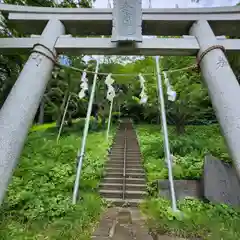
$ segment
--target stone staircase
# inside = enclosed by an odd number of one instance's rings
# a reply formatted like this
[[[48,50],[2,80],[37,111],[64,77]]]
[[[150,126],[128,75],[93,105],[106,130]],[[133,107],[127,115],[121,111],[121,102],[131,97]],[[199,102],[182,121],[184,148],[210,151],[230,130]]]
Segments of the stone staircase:
[[[109,202],[113,203],[114,206],[107,209],[103,214],[98,225],[94,231],[91,239],[94,240],[156,240],[185,240],[183,239],[173,238],[166,236],[151,235],[145,225],[145,220],[140,211],[136,206],[140,203],[147,194],[146,189],[145,175],[141,163],[141,156],[136,134],[130,121],[123,121],[120,125],[115,137],[109,157],[108,161],[105,168],[105,176],[100,185],[100,194]]]
[[[146,189],[145,174],[141,162],[141,156],[137,138],[131,122],[129,120],[125,120],[125,121],[121,123],[117,131],[114,142],[112,146],[108,161],[106,165],[105,172],[105,177],[100,185],[100,194],[108,201],[112,203],[117,206],[129,206],[133,207],[138,205],[146,195]]]

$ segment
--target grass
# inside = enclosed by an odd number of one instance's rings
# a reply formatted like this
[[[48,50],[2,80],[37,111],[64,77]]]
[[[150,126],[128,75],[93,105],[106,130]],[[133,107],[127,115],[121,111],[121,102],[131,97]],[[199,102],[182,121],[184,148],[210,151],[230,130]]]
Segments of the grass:
[[[90,132],[88,137],[86,149],[86,155],[84,161],[80,184],[80,200],[76,206],[71,205],[74,180],[75,180],[76,160],[77,151],[80,146],[82,131],[82,123],[74,124],[72,132],[66,128],[58,144],[56,142],[57,130],[53,128],[51,124],[40,127],[41,131],[32,131],[30,132],[19,164],[15,171],[11,184],[9,185],[7,195],[0,211],[0,240],[50,239],[52,240],[69,239],[75,239],[79,240],[90,239],[93,228],[101,213],[106,205],[97,192],[98,185],[103,173],[103,169],[107,154],[107,150],[109,146],[105,139],[105,131]]]
[[[70,128],[65,126],[60,142],[56,143],[57,129],[51,124],[31,128],[19,165],[14,172],[14,177],[8,189],[7,195],[0,211],[0,240],[40,240],[45,239],[58,240],[67,239],[86,240],[90,238],[94,227],[106,205],[97,193],[97,188],[103,173],[103,168],[109,144],[105,140],[105,131],[101,131],[98,125],[98,132],[94,131],[91,122],[80,185],[80,194],[81,198],[77,205],[73,206],[71,201],[76,165],[76,156],[81,140],[82,130],[84,125],[83,121],[79,121]],[[171,212],[171,205],[170,201],[156,196],[157,190],[152,188],[153,194],[142,205],[142,211],[147,217],[149,226],[155,233],[186,237],[200,237],[204,239],[212,239],[235,240],[240,239],[240,211],[224,205],[208,203],[192,199],[186,199],[178,202],[178,207],[184,214],[183,218]],[[174,164],[174,179],[199,179],[202,173],[203,159],[205,153],[210,153],[226,161],[230,161],[224,142],[217,125],[212,126],[189,126],[184,136],[175,136],[173,128],[169,128],[171,150],[176,158]],[[163,145],[163,140],[159,126],[149,125],[139,125],[137,129],[149,186],[156,180],[167,178],[167,170],[164,162]]]
[[[142,205],[142,210],[147,217],[149,226],[153,232],[160,234],[165,234],[190,238],[212,239],[235,240],[240,239],[240,231],[239,227],[240,221],[240,210],[232,208],[223,204],[217,204],[209,203],[194,199],[185,199],[178,202],[178,208],[182,211],[184,218],[172,212],[171,207],[171,201],[158,197],[157,190],[153,183],[158,179],[168,179],[168,173],[164,159],[163,142],[160,126],[152,125],[141,125],[137,127],[138,136],[144,161],[144,167],[146,171],[148,183],[151,195]],[[205,154],[210,153],[215,156],[226,161],[230,161],[224,141],[220,133],[219,127],[215,124],[210,126],[188,126],[184,135],[180,136],[176,136],[174,128],[169,127],[169,136],[171,151],[175,157],[174,162],[173,171],[175,179],[198,179],[201,177]]]
[[[40,124],[42,125],[37,124],[32,126],[30,130],[32,132],[41,130],[45,130],[51,128],[55,128],[56,126],[56,122],[52,122],[54,123]]]

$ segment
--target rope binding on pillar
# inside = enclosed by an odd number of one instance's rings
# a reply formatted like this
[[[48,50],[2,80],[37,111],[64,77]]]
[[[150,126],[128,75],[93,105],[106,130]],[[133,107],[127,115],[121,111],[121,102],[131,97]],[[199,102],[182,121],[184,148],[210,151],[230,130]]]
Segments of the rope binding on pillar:
[[[200,64],[202,60],[206,54],[213,50],[218,49],[222,50],[225,55],[226,51],[227,50],[223,47],[225,46],[220,45],[214,45],[209,47],[204,51],[203,51],[197,59],[197,66],[199,70],[200,68]]]

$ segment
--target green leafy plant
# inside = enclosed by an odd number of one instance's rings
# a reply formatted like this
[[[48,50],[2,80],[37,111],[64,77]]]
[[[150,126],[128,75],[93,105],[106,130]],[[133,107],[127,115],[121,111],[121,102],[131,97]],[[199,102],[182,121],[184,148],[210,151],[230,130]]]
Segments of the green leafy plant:
[[[225,205],[208,203],[199,200],[187,199],[178,202],[178,207],[181,211],[181,214],[172,212],[171,202],[165,199],[158,197],[157,180],[168,178],[168,172],[164,157],[164,153],[163,136],[161,130],[161,126],[157,125],[140,125],[136,128],[143,158],[143,162],[147,177],[148,183],[149,198],[142,204],[141,208],[147,219],[149,227],[154,234],[165,234],[190,238],[196,238],[213,240],[217,239],[236,240],[240,238],[240,232],[238,226],[240,223],[240,210]],[[207,126],[187,126],[184,135],[178,136],[173,127],[169,127],[169,138],[171,151],[174,155],[173,166],[174,179],[199,179],[202,174],[205,153],[211,153],[215,156],[226,161],[230,161],[223,138],[220,133],[220,128],[216,125],[209,125]]]
[[[225,205],[207,203],[203,203],[202,201],[191,199],[186,199],[178,202],[178,208],[181,213],[176,213],[172,212],[170,201],[162,198],[150,198],[141,205],[142,212],[147,216],[149,226],[153,232],[160,234],[165,234],[183,237],[186,238],[197,238],[209,240],[219,239],[230,240],[230,239],[235,240],[239,239],[240,233],[238,226],[240,223],[240,209],[234,209]]]
[[[197,179],[201,178],[204,159],[205,154],[210,153],[217,157],[226,161],[230,161],[223,138],[220,133],[219,127],[216,125],[210,125],[208,126],[188,126],[184,135],[178,136],[174,131],[173,127],[169,127],[169,139],[171,152],[174,156],[173,167],[174,179]],[[163,137],[160,126],[156,125],[139,125],[137,129],[141,150],[143,156],[144,166],[147,173],[148,181],[152,182],[158,179],[166,179],[168,176],[164,155],[164,146]]]
[[[14,173],[13,179],[8,189],[7,195],[1,209],[0,216],[0,239],[8,240],[33,239],[89,239],[92,232],[92,228],[98,219],[99,215],[106,205],[96,192],[101,178],[103,174],[104,163],[107,157],[107,150],[112,139],[107,143],[105,139],[105,132],[98,132],[90,133],[87,140],[86,153],[84,158],[81,178],[80,183],[80,197],[77,205],[72,205],[71,201],[76,169],[76,161],[77,151],[80,146],[81,140],[79,131],[71,132],[71,135],[66,134],[61,137],[59,143],[56,143],[56,134],[42,127],[41,131],[30,132],[19,164]]]

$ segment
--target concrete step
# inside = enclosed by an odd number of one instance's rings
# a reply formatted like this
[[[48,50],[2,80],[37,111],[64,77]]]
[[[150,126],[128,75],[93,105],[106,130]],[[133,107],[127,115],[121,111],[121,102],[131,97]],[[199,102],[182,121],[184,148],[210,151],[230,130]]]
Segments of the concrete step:
[[[101,189],[104,190],[121,190],[122,192],[123,188],[123,184],[121,183],[101,183],[100,186]]]
[[[111,150],[111,152],[118,152],[122,151],[123,153],[124,149],[125,148],[118,148],[112,147]],[[129,152],[134,153],[139,153],[140,152],[139,149],[140,148],[132,149],[127,148],[126,150]]]
[[[144,201],[141,199],[131,199],[125,200],[118,198],[105,198],[106,201],[113,204],[114,205],[119,207],[126,206],[133,207],[137,207]]]
[[[123,159],[124,153],[123,151],[119,152],[117,151],[113,151],[115,152],[110,152],[108,156],[111,157],[122,157]],[[134,154],[136,155],[132,154],[133,155],[126,153],[126,157],[128,160],[128,158],[132,159],[133,158],[140,159],[142,157],[141,154]]]
[[[131,166],[135,165],[143,167],[142,166],[142,161],[138,160],[136,160],[132,161],[134,160],[129,161],[131,160],[126,160],[125,165],[126,163],[126,167],[127,165]],[[122,165],[124,164],[124,160],[122,159],[109,159],[106,164],[108,167],[108,164],[122,164]]]
[[[137,158],[141,157],[141,154],[139,153],[132,153],[126,152],[126,156],[130,158],[134,158],[133,157]],[[121,156],[122,157],[123,156],[123,152],[118,152],[110,151],[112,152],[108,155],[113,157],[117,157]]]
[[[126,150],[127,152],[125,153],[130,154],[139,154],[140,153],[139,149],[134,149],[136,150],[130,149],[127,148]],[[124,150],[122,147],[121,149],[111,148],[111,152],[124,152]]]
[[[109,155],[119,155],[123,156],[124,152],[124,150],[111,150]]]
[[[126,172],[126,179],[133,178],[145,178],[145,173],[144,172],[140,173]]]
[[[113,168],[123,168],[124,164],[123,163],[115,162],[108,161],[106,164],[106,167]]]
[[[101,183],[100,186],[101,189],[108,190],[123,190],[123,184],[121,183]],[[125,190],[130,191],[135,191],[133,190],[142,191],[146,191],[146,185],[144,184],[126,184],[125,189]]]
[[[142,169],[144,173],[144,171],[143,168],[141,164],[132,164],[134,165],[130,164],[126,164],[126,169]]]
[[[110,190],[100,189],[100,191],[99,191],[102,196],[108,198],[122,198],[123,194],[123,191],[121,190]],[[144,198],[147,194],[147,192],[145,191],[132,191],[126,190],[124,195],[126,199],[140,199]]]
[[[123,165],[124,161],[123,158],[117,158],[119,159],[113,158],[115,159],[111,158],[110,158],[108,162],[115,163],[120,163],[118,164],[122,163]]]
[[[126,166],[125,165],[126,172],[130,174],[131,173],[144,173],[144,170],[141,168],[133,168]],[[108,173],[112,172],[123,173],[123,166],[121,167],[109,167],[105,168],[105,171]]]
[[[120,167],[116,168],[117,167],[107,167],[106,169],[105,167],[105,172],[110,173],[112,172],[123,173],[123,167],[118,168]]]
[[[126,184],[126,190],[128,191],[132,191],[136,190],[141,191],[146,191],[146,185],[144,184]]]
[[[131,141],[131,145],[127,145],[127,147],[130,151],[130,149],[137,150],[139,151],[139,146],[134,143],[134,145]],[[113,143],[111,148],[122,149],[124,149],[124,145],[119,145],[115,143],[117,142],[115,142]],[[119,141],[122,142],[124,143],[124,139],[123,141]]]
[[[126,163],[135,163],[142,162],[141,158],[139,157],[126,157]],[[112,161],[122,161],[122,162],[124,161],[123,156],[109,156],[111,162]]]
[[[130,150],[132,151],[130,151],[127,147],[127,151],[126,154],[129,155],[140,155],[140,153],[139,149],[135,151]]]
[[[107,172],[105,173],[105,177],[110,178],[122,178],[123,176],[123,172],[109,172],[111,173]]]
[[[141,169],[141,165],[139,168],[137,168],[126,166],[126,172],[130,174],[131,173],[143,173],[144,175],[144,171],[142,167]]]
[[[126,178],[125,182],[127,183],[125,184],[145,184],[146,182],[144,178]],[[106,177],[104,178],[102,183],[120,183],[122,184],[123,183],[123,179],[122,177],[118,178]]]
[[[118,168],[123,168],[124,164],[123,162],[114,162],[116,161],[112,162],[110,159],[106,164],[106,167],[115,168],[115,167]],[[126,166],[130,168],[134,168],[138,169],[139,168],[143,168],[141,163],[140,162],[131,164],[128,162],[126,162]]]
[[[126,162],[126,164],[142,164],[142,163],[141,159],[134,159],[136,160],[131,159],[127,159]]]
[[[127,161],[125,162],[126,166],[135,166],[133,165],[141,166],[142,169],[143,167],[142,166],[142,162],[138,160],[136,161]],[[122,164],[123,166],[124,162],[125,161],[121,160],[109,159],[111,160],[107,161],[115,164]],[[108,166],[107,163],[106,166]]]
[[[110,154],[109,157],[111,161],[114,160],[123,161],[123,154],[121,155],[122,154],[116,155],[114,155]]]
[[[125,174],[126,178],[143,178],[146,176],[144,175],[146,174],[142,173],[126,172]],[[104,176],[108,177],[119,178],[123,177],[123,172],[106,172],[106,175]]]

